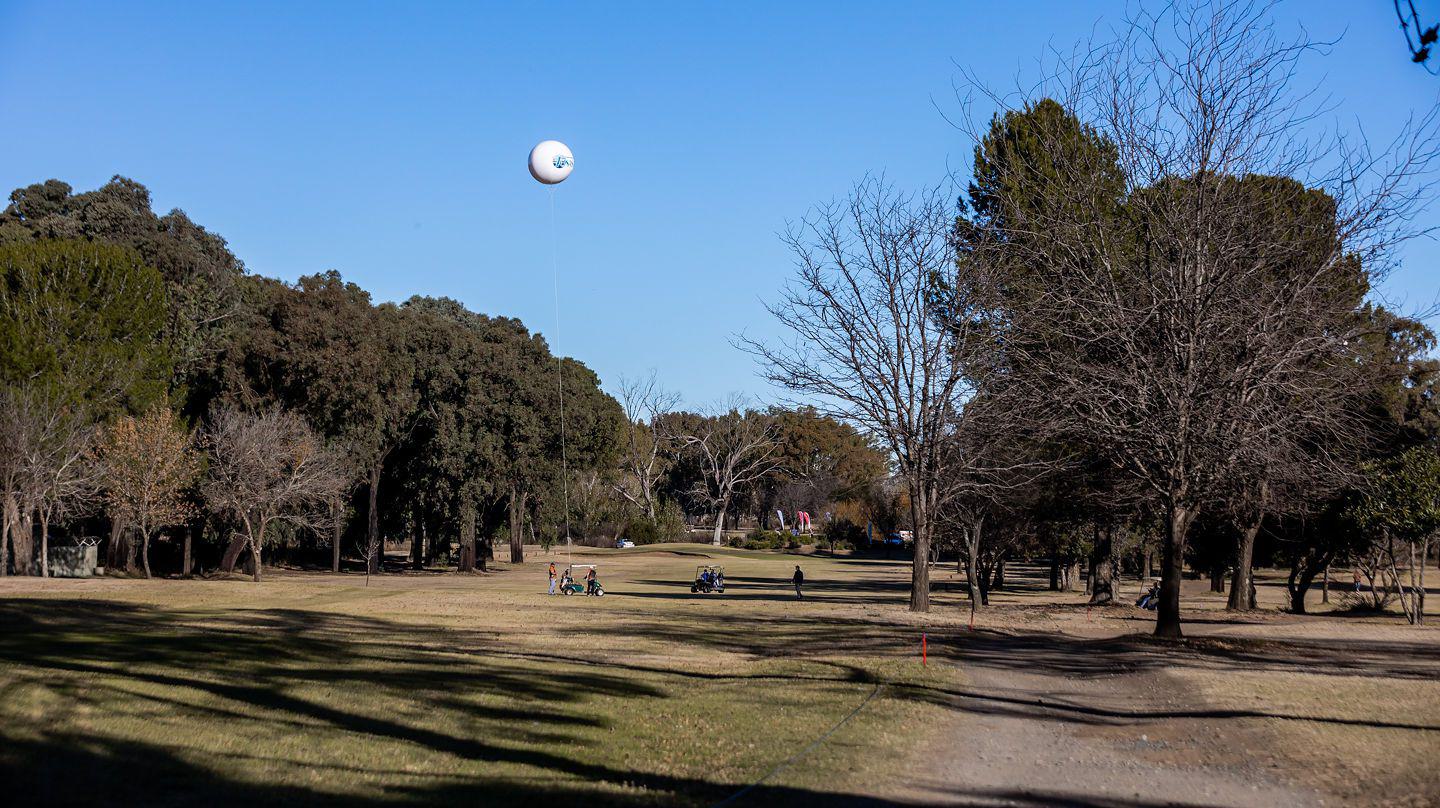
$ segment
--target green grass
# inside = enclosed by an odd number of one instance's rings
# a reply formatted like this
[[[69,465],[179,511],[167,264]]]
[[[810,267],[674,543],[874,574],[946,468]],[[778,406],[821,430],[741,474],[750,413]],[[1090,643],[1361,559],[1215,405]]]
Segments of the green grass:
[[[160,805],[351,804],[432,801],[495,805],[575,796],[603,805],[714,804],[799,752],[877,690],[876,698],[824,744],[751,794],[764,803],[858,802],[905,766],[903,751],[920,743],[940,708],[913,697],[912,685],[934,684],[955,674],[915,664],[916,630],[903,613],[904,570],[888,565],[798,558],[818,585],[807,602],[795,603],[786,583],[797,557],[691,546],[683,550],[723,556],[732,590],[723,597],[691,596],[687,581],[699,559],[670,547],[576,553],[576,563],[598,563],[610,594],[602,600],[543,596],[543,558],[490,576],[384,575],[365,588],[356,576],[278,575],[259,585],[241,581],[142,581],[46,582],[37,592],[0,601],[0,760],[12,788],[39,803],[120,802]]]

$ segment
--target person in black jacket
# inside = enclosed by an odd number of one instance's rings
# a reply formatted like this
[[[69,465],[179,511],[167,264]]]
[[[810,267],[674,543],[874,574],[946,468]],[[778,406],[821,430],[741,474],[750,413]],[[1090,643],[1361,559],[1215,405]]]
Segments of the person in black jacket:
[[[797,599],[803,599],[802,586],[804,579],[804,575],[799,565],[796,565],[792,580],[796,593]]]

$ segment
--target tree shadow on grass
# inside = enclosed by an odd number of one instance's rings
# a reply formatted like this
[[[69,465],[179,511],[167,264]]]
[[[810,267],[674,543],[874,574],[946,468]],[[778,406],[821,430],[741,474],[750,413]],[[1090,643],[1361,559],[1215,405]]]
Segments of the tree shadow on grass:
[[[166,612],[111,601],[0,600],[0,716],[0,763],[10,792],[26,795],[25,804],[262,805],[359,805],[403,802],[514,805],[569,797],[600,805],[709,804],[729,794],[737,785],[637,770],[593,754],[594,731],[605,731],[605,721],[586,711],[593,697],[663,701],[671,695],[631,672],[555,658],[537,660],[484,651],[485,642],[468,633],[367,618],[282,610],[214,614]],[[844,803],[844,795],[762,786],[754,804]],[[66,721],[78,713],[99,718],[96,731],[80,734]],[[314,737],[327,748],[311,755],[284,740]],[[267,767],[305,776],[266,779]],[[599,783],[629,784],[632,789],[594,788]],[[208,734],[203,742],[185,736],[185,730]]]
[[[694,780],[667,779],[665,791],[615,793],[593,787],[594,779],[540,784],[522,778],[482,777],[438,771],[418,772],[361,767],[332,767],[326,774],[337,778],[393,775],[401,778],[378,793],[348,793],[344,780],[314,787],[275,784],[228,776],[188,759],[180,750],[160,744],[57,734],[38,739],[1,731],[0,770],[5,774],[7,791],[20,797],[23,805],[131,805],[158,808],[204,805],[214,808],[251,808],[274,805],[331,808],[406,804],[520,806],[580,804],[613,808],[675,804],[708,805],[730,795],[735,788]],[[820,804],[859,808],[897,805],[888,801],[841,794],[822,794],[802,789],[759,785],[740,805],[802,806]],[[621,772],[605,770],[589,773],[613,783],[648,785]],[[241,753],[225,755],[243,763],[258,757]]]

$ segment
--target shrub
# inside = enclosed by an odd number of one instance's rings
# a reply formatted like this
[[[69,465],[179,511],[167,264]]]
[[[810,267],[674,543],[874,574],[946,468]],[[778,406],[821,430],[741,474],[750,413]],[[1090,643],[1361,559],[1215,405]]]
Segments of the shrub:
[[[823,535],[828,547],[841,548],[855,548],[863,545],[866,538],[865,529],[846,518],[841,518],[828,523],[825,528]]]
[[[666,502],[657,515],[655,522],[657,541],[664,542],[685,541],[688,537],[688,528],[681,510],[675,502]]]
[[[774,531],[756,529],[747,536],[744,545],[746,549],[778,549],[785,546],[790,539],[787,535]]]
[[[637,545],[641,545],[685,540],[688,532],[682,513],[674,503],[666,503],[654,520],[641,516],[632,517],[625,525],[623,536]]]
[[[625,538],[633,542],[637,545],[651,544],[661,541],[659,530],[655,522],[643,517],[634,517],[627,523],[624,533]]]

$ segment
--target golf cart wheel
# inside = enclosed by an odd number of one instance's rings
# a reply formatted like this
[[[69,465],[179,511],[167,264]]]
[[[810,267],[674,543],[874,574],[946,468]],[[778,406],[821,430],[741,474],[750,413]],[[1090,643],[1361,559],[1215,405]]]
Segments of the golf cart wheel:
[[[693,593],[697,593],[699,590],[697,585],[692,584],[691,591]]]
[[[603,588],[597,587],[595,594],[595,596],[599,597],[603,597],[605,593]]]

